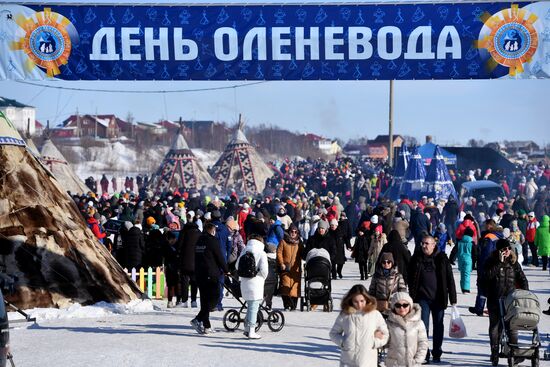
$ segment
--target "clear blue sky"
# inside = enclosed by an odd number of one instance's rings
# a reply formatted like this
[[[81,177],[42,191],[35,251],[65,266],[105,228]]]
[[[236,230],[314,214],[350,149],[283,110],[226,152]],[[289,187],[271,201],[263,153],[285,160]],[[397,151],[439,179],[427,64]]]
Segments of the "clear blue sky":
[[[271,124],[294,131],[317,133],[329,137],[338,137],[344,139],[366,136],[372,138],[378,134],[387,133],[388,119],[389,81],[294,81],[273,81],[241,88],[202,92],[155,94],[100,93],[60,90],[26,85],[11,81],[0,81],[0,95],[37,107],[37,118],[41,121],[49,120],[53,126],[77,110],[81,113],[115,114],[124,119],[130,111],[138,121],[155,122],[162,118],[177,120],[180,116],[184,119],[209,120],[235,122],[241,112],[249,125]],[[416,136],[421,142],[428,133],[440,144],[466,143],[471,137],[487,141],[502,140],[533,140],[540,144],[550,143],[550,115],[549,110],[550,80],[488,80],[480,81],[394,81],[394,133]],[[69,82],[59,81],[41,84],[81,88],[94,88],[120,90],[174,90],[208,88],[243,84],[239,82]]]
[[[187,119],[224,121],[234,123],[241,112],[249,125],[270,124],[294,131],[315,133],[329,137],[337,137],[344,140],[364,136],[371,138],[388,132],[388,107],[389,81],[273,81],[241,88],[215,91],[159,94],[141,94],[82,92],[52,89],[26,85],[11,81],[0,81],[0,95],[37,107],[37,118],[44,122],[48,120],[55,125],[77,110],[82,113],[115,114],[124,119],[130,111],[138,121],[154,122],[164,118],[176,120],[180,117]],[[549,110],[550,80],[493,80],[473,81],[394,81],[394,133],[415,136],[421,143],[427,134],[433,135],[436,143],[444,144],[465,144],[471,137],[487,141],[518,140],[533,140],[540,144],[550,144],[550,115]],[[56,81],[38,83],[66,87],[123,90],[175,90],[223,87],[247,83],[237,82],[159,82],[72,82]],[[309,1],[281,1],[279,3],[305,3]],[[267,3],[266,1],[250,0],[245,3]],[[86,3],[112,2],[112,1],[80,1]],[[222,3],[244,3],[232,0]],[[199,0],[192,3],[213,3]],[[178,3],[168,0],[161,3]],[[55,3],[70,2],[62,0]]]

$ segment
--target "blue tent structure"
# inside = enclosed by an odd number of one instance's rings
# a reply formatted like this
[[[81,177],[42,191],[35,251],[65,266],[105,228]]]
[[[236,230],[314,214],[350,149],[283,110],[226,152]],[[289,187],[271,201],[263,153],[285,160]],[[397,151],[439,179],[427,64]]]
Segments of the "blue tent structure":
[[[418,152],[418,148],[415,148],[412,154],[410,159],[400,188],[399,195],[407,195],[409,199],[413,200],[414,199],[419,200],[424,193],[424,185],[425,181],[426,173],[421,155]]]
[[[434,154],[427,172],[425,183],[425,195],[436,200],[443,199],[447,200],[451,196],[458,200],[457,194],[451,179],[449,173],[439,146],[435,146]]]
[[[431,161],[434,156],[437,145],[429,141],[423,145],[418,148],[418,151],[422,158],[423,162],[426,166],[430,165]],[[444,149],[439,148],[444,161],[446,165],[452,165],[456,166],[457,162],[457,156],[454,154]]]
[[[410,158],[410,154],[407,148],[406,144],[402,144],[396,160],[395,168],[391,185],[390,186],[384,195],[386,197],[390,199],[395,201],[399,199],[399,192],[408,164]]]

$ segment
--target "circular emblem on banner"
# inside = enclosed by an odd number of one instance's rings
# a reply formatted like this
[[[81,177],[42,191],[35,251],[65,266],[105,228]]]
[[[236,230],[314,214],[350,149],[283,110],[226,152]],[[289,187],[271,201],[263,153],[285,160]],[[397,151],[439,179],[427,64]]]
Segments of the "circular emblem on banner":
[[[41,26],[32,31],[29,40],[29,46],[34,56],[38,59],[44,61],[55,61],[61,57],[65,49],[65,42],[61,31],[55,27],[49,26]]]
[[[506,59],[510,59],[514,60],[521,57],[530,51],[534,52],[534,49],[530,48],[531,42],[531,37],[527,28],[521,24],[515,23],[508,23],[496,30],[493,41],[495,46],[494,52]]]
[[[23,50],[34,64],[46,70],[48,76],[54,76],[60,73],[59,67],[67,63],[71,52],[71,38],[67,30],[67,26],[71,24],[69,20],[62,15],[52,12],[50,8],[45,8],[43,12],[37,12],[34,17],[27,18],[17,22],[26,31],[26,35],[12,45],[12,49],[19,50]]]
[[[538,43],[538,35],[533,25],[534,22],[538,19],[536,15],[523,9],[519,9],[518,5],[512,5],[512,8],[503,10],[491,16],[487,16],[485,20],[485,25],[489,30],[489,34],[485,36],[478,41],[478,47],[486,49],[491,57],[493,66],[489,63],[490,68],[498,64],[510,68],[509,74],[514,75],[519,72],[523,72],[523,65],[531,60],[537,49]]]

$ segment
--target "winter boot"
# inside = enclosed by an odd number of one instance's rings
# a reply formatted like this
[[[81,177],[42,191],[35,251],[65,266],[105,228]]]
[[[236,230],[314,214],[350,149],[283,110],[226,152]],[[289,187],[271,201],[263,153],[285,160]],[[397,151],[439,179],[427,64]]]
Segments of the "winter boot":
[[[491,350],[491,362],[492,366],[498,366],[499,360],[499,348],[497,347],[492,347]]]
[[[261,337],[261,335],[257,334],[255,330],[255,326],[257,325],[252,325],[249,327],[248,338],[251,339],[260,339]]]
[[[470,312],[479,316],[483,316],[483,311],[485,307],[486,299],[486,297],[478,295],[476,298],[476,303],[474,307],[469,307],[469,310]]]
[[[191,307],[193,308],[197,308],[197,302],[196,301],[192,301],[191,303]]]
[[[173,302],[172,301],[168,301],[167,306],[167,308],[174,308],[175,306]]]
[[[248,324],[245,324],[243,335],[246,337],[250,337],[249,336],[250,326],[249,328]]]

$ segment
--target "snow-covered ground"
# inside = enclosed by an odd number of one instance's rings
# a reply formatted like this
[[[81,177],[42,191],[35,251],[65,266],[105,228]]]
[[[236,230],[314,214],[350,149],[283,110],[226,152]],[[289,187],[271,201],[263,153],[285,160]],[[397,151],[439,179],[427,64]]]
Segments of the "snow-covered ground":
[[[115,366],[119,367],[162,366],[220,366],[227,367],[260,366],[264,367],[307,366],[338,366],[339,351],[328,338],[328,333],[338,313],[341,298],[352,285],[360,283],[357,265],[349,260],[344,267],[344,279],[332,281],[335,312],[325,313],[320,310],[309,312],[285,312],[286,325],[279,333],[271,332],[264,324],[259,333],[264,337],[259,340],[247,340],[242,334],[242,324],[238,332],[226,332],[222,324],[223,312],[214,312],[211,316],[212,324],[219,332],[207,336],[199,335],[188,325],[199,309],[166,309],[166,301],[155,301],[137,302],[127,306],[100,304],[90,307],[75,306],[67,310],[30,310],[38,319],[37,325],[17,325],[10,331],[12,352],[17,366]],[[475,301],[475,273],[472,277],[472,293],[467,295],[458,294],[458,304],[467,328],[468,336],[463,339],[452,339],[447,336],[451,309],[446,311],[444,350],[441,366],[489,366],[488,317],[480,317],[470,314],[467,309]],[[547,300],[550,295],[549,274],[539,269],[527,268],[526,272],[531,287],[539,297],[543,310],[548,307]],[[548,346],[550,327],[550,317],[543,315],[540,327],[543,349]],[[223,301],[226,309],[239,306],[235,299],[229,297]],[[455,268],[455,283],[459,289],[459,273]],[[282,308],[282,301],[276,297],[275,308]],[[541,360],[541,366],[550,366],[550,361]],[[505,360],[501,359],[501,366],[505,366]],[[370,280],[363,283],[368,287]],[[530,365],[528,360],[522,366]]]

